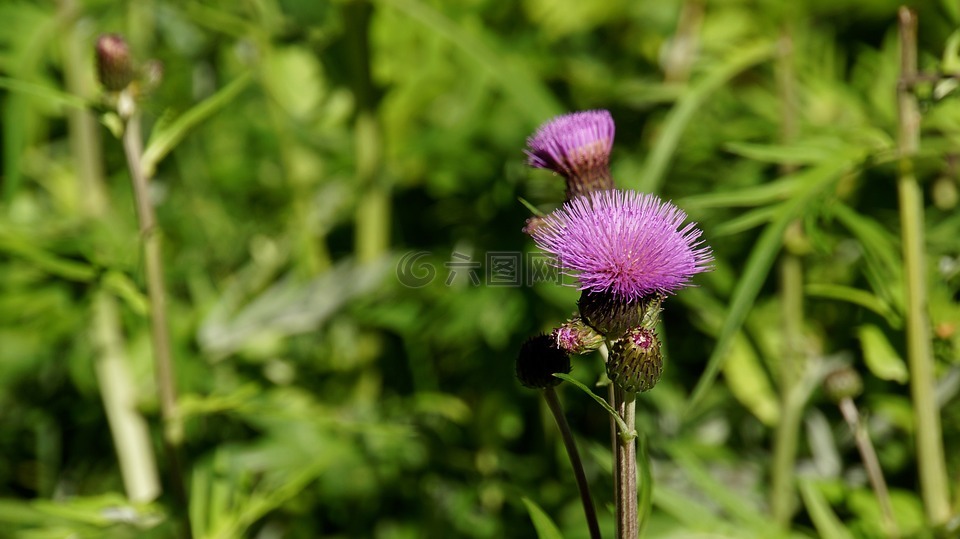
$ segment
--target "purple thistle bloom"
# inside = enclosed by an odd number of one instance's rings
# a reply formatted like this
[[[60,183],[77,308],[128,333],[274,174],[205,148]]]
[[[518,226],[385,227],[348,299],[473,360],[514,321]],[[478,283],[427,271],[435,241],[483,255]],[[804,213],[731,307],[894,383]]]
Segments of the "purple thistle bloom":
[[[609,112],[605,110],[592,110],[561,115],[540,126],[534,135],[527,139],[527,162],[530,167],[549,169],[567,178],[568,199],[588,192],[614,188],[609,168],[609,158],[614,138],[615,128],[613,120]]]
[[[582,290],[595,293],[607,293],[620,300],[630,302],[658,293],[668,294],[688,285],[691,276],[710,269],[709,264],[713,259],[710,248],[700,240],[701,232],[694,223],[683,224],[687,214],[669,202],[665,202],[653,195],[627,191],[612,190],[593,193],[573,199],[544,219],[542,224],[531,233],[540,249],[552,254],[563,271],[576,276]]]

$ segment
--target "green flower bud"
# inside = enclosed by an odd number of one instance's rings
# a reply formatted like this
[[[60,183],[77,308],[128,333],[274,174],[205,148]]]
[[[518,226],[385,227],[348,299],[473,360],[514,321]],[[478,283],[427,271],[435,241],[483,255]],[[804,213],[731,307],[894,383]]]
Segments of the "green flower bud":
[[[863,384],[862,379],[858,372],[849,366],[845,366],[837,369],[828,374],[824,381],[824,388],[828,397],[835,402],[839,402],[846,398],[855,398],[861,394],[863,390]]]
[[[553,376],[554,373],[569,373],[571,369],[571,363],[568,354],[557,347],[553,337],[546,335],[539,336],[528,339],[522,346],[516,362],[516,376],[525,387],[540,389],[557,386],[561,380]]]
[[[644,392],[652,388],[657,384],[661,377],[663,365],[660,339],[653,330],[642,327],[636,327],[621,339],[614,342],[606,365],[608,377],[620,388],[628,392]]]

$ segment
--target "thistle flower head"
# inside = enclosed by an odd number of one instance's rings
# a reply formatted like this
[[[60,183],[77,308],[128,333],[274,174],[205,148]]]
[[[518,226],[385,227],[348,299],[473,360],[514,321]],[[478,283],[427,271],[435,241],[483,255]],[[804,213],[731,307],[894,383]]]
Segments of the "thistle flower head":
[[[657,196],[629,191],[612,190],[592,193],[573,199],[547,217],[531,235],[540,248],[554,256],[561,270],[577,277],[581,290],[607,295],[620,302],[631,302],[653,294],[668,294],[688,285],[692,276],[708,270],[712,255],[710,248],[700,240],[701,232],[694,223],[683,224],[686,214],[671,203],[662,201]]]
[[[540,126],[533,136],[527,139],[527,162],[531,167],[548,169],[567,178],[567,199],[594,191],[612,189],[613,183],[609,168],[609,157],[614,139],[615,127],[610,113],[605,110],[592,110],[561,115]]]

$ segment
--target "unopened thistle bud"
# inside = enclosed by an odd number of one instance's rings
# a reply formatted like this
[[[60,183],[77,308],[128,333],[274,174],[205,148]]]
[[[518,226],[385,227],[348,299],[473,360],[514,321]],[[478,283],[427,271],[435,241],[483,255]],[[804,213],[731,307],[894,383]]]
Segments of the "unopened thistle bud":
[[[845,366],[837,369],[828,374],[824,381],[824,389],[828,397],[833,401],[838,403],[846,398],[855,398],[861,394],[863,390],[863,384],[862,379],[858,372],[849,366]]]
[[[652,388],[657,384],[661,377],[663,365],[660,339],[651,329],[639,327],[632,330],[620,340],[614,341],[607,364],[607,374],[616,386],[627,392],[644,392]]]
[[[99,80],[108,91],[115,92],[123,90],[134,80],[135,72],[128,44],[122,37],[116,34],[101,35],[96,44],[96,59]]]
[[[571,363],[568,354],[557,347],[553,337],[546,335],[540,335],[528,339],[522,346],[516,362],[516,375],[522,385],[531,388],[542,389],[557,386],[561,380],[553,376],[554,373],[569,373],[571,369]]]
[[[569,320],[553,331],[552,335],[558,348],[570,354],[582,354],[598,349],[603,342],[603,336],[599,334],[585,323],[580,317],[574,317]]]
[[[567,183],[567,199],[592,192],[613,189],[614,185],[609,168],[609,159],[614,137],[615,127],[610,113],[605,110],[592,110],[558,116],[544,124],[527,141],[528,164],[533,167],[548,169],[564,177]]]

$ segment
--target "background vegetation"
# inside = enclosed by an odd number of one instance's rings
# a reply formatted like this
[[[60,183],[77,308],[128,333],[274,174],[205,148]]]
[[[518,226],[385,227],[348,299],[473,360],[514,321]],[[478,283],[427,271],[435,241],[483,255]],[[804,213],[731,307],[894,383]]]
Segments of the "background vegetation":
[[[547,210],[563,201],[563,181],[523,165],[524,138],[554,114],[589,108],[609,108],[618,124],[612,171],[619,187],[660,193],[698,220],[717,258],[715,271],[667,302],[665,318],[667,365],[661,385],[639,399],[638,420],[648,434],[656,481],[649,537],[755,537],[882,537],[880,514],[849,428],[819,383],[833,365],[849,364],[862,376],[866,391],[859,399],[886,474],[899,527],[905,535],[930,536],[918,483],[913,402],[907,383],[904,294],[897,187],[897,3],[889,0],[767,1],[396,0],[319,2],[300,0],[3,1],[0,5],[0,144],[0,534],[18,537],[165,537],[181,535],[171,469],[163,455],[137,222],[125,159],[94,77],[93,44],[100,33],[122,32],[138,58],[163,62],[163,81],[141,101],[148,145],[170,136],[151,187],[165,246],[168,307],[185,435],[182,450],[194,534],[199,537],[529,537],[535,534],[523,497],[542,507],[568,538],[587,535],[565,454],[540,398],[514,381],[513,360],[522,340],[569,317],[578,293],[548,282],[522,287],[474,285],[463,271],[446,283],[455,252],[485,265],[486,252],[533,250],[521,228],[528,213],[519,196]],[[918,84],[923,121],[917,171],[925,199],[926,272],[948,483],[960,492],[960,304],[960,215],[956,212],[960,158],[960,107],[952,82]],[[111,433],[107,387],[127,388],[149,431],[164,493],[154,501],[130,502]],[[604,411],[566,384],[560,387],[608,534],[612,530],[609,427]],[[960,72],[960,9],[954,0],[916,2],[922,72]],[[788,525],[779,528],[771,514],[774,440],[783,421],[795,421],[797,482],[787,486]],[[407,288],[397,274],[406,253],[424,251],[418,270],[437,272],[425,287]],[[603,370],[599,360],[582,358],[572,374],[591,385]]]

